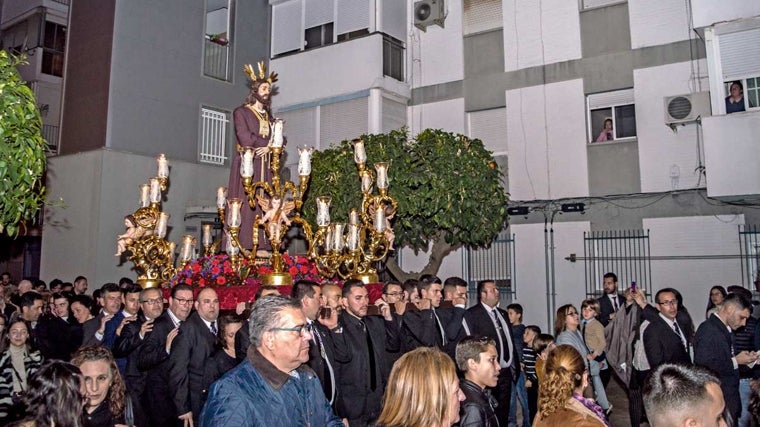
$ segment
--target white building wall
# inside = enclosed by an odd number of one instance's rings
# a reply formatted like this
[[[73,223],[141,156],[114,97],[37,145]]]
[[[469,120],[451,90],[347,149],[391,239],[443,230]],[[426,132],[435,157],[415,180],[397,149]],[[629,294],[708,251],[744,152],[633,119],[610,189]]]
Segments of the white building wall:
[[[724,0],[720,1],[710,0],[691,0],[693,12],[693,24],[695,28],[699,28],[708,26],[718,22],[728,21],[760,15],[760,2],[743,0]]]
[[[714,116],[703,119],[703,134],[706,170],[709,176],[707,183],[707,191],[709,197],[744,196],[752,196],[760,194],[760,170],[757,166],[760,162],[760,152],[757,148],[757,137],[760,133],[760,112],[744,112],[721,116]],[[726,141],[730,141],[731,148],[726,150]]]
[[[444,28],[434,25],[427,27],[426,33],[411,25],[410,26],[410,36],[407,42],[407,81],[411,82],[413,87],[427,86],[445,82],[462,80],[464,76],[463,41],[462,34],[462,0],[446,0],[447,15]],[[413,1],[409,1],[409,13],[410,22],[413,18]]]
[[[464,100],[462,97],[457,99],[449,100],[413,106],[408,109],[409,113],[408,122],[410,125],[410,133],[414,135],[427,128],[438,129],[443,129],[444,131],[465,134],[465,123]]]
[[[513,200],[553,199],[567,197],[583,197],[589,194],[586,151],[585,106],[582,79],[506,91],[507,119],[507,150],[510,156],[509,175],[510,191]]]
[[[700,90],[708,90],[708,79],[697,80],[691,81],[691,63],[683,62],[655,67],[634,70],[634,90],[639,151],[639,160],[642,192],[655,192],[694,188],[697,184],[698,178],[694,171],[698,164],[697,155],[697,137],[695,124],[677,127],[677,134],[665,125],[664,97],[685,94]],[[705,69],[706,65],[703,59],[694,68]],[[698,186],[704,187],[706,182],[702,179]]]
[[[738,225],[744,224],[744,215],[721,215],[663,218],[644,218],[643,227],[650,230],[650,247],[652,257],[667,256],[676,256],[739,255],[739,246]],[[741,264],[738,258],[732,259],[652,260],[652,293],[664,287],[673,287],[680,291],[684,298],[684,304],[689,310],[696,325],[704,320],[704,312],[710,288],[715,285],[741,284]]]
[[[505,59],[505,70],[509,71],[581,58],[580,22],[577,2],[564,0],[546,0],[538,2],[534,0],[503,0],[504,33]]]
[[[631,38],[631,47],[635,49],[643,47],[659,45],[688,39],[693,36],[687,24],[688,18],[686,4],[683,0],[637,0],[628,2]]]

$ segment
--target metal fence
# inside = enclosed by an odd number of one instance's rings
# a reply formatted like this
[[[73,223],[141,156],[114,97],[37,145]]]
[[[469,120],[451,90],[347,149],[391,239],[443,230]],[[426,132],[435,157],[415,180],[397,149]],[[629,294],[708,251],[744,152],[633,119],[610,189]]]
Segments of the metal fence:
[[[59,126],[47,125],[43,124],[42,129],[42,137],[46,142],[49,150],[49,154],[54,155],[58,155],[58,132]]]
[[[647,291],[651,290],[651,262],[649,230],[611,230],[611,231],[584,232],[584,250],[586,293],[588,297],[599,296],[603,291],[603,274],[610,272],[616,273],[620,287],[627,287],[632,281],[636,281],[638,288]]]
[[[474,304],[477,300],[477,282],[483,280],[493,280],[500,292],[500,306],[505,307],[515,299],[516,295],[515,254],[515,241],[514,234],[510,235],[509,231],[505,230],[500,233],[488,248],[469,249],[465,250],[463,255],[464,277],[469,285],[468,290],[470,305]]]
[[[204,75],[210,77],[226,81],[230,81],[230,44],[224,46],[206,39],[204,42]]]
[[[220,111],[203,107],[201,111],[202,118],[200,141],[200,149],[199,158],[201,162],[221,165],[225,164],[226,157],[229,116],[229,112]]]
[[[742,285],[753,290],[753,284],[760,279],[760,225],[739,225],[740,256],[742,273]]]

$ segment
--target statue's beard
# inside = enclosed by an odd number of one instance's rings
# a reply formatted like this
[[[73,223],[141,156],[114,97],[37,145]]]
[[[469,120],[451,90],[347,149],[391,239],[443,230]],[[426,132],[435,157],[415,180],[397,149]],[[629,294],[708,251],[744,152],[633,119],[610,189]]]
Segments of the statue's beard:
[[[268,108],[270,105],[270,101],[269,96],[266,96],[266,98],[263,97],[257,93],[253,94],[254,99],[255,99],[263,105],[263,106]]]

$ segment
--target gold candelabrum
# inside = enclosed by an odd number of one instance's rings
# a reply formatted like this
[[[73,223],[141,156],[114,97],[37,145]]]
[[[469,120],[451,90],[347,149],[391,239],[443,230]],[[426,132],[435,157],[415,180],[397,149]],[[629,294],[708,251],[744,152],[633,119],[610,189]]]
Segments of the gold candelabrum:
[[[158,169],[157,177],[150,178],[149,183],[140,185],[140,207],[133,213],[125,217],[126,232],[118,237],[117,241],[118,249],[117,256],[123,252],[128,254],[128,259],[134,264],[134,268],[138,274],[137,282],[142,288],[159,287],[163,283],[169,280],[192,259],[195,248],[195,238],[189,234],[183,236],[179,259],[179,266],[175,267],[174,257],[175,243],[166,240],[167,227],[170,214],[161,211],[161,201],[162,195],[167,189],[169,171],[168,162],[163,153],[157,157]]]
[[[360,209],[351,209],[348,223],[330,223],[329,207],[332,200],[328,197],[317,197],[317,231],[312,235],[308,230],[307,235],[309,246],[308,257],[314,260],[321,275],[328,277],[355,278],[367,283],[374,283],[378,281],[377,271],[371,263],[383,260],[392,248],[394,236],[389,222],[395,214],[398,204],[388,193],[388,162],[375,163],[376,181],[372,172],[366,168],[366,154],[363,140],[358,139],[353,141],[354,149],[354,159],[357,166],[361,189],[363,195]],[[373,181],[377,182],[378,194],[372,194]]]
[[[308,186],[311,170],[311,155],[314,149],[310,147],[299,147],[298,182],[284,181],[280,178],[283,147],[283,121],[278,119],[274,121],[272,137],[269,147],[272,176],[271,183],[264,180],[253,181],[254,161],[254,149],[250,147],[245,148],[238,146],[238,151],[241,156],[241,178],[250,208],[255,209],[257,204],[261,207],[263,215],[255,215],[252,227],[252,250],[248,250],[240,243],[239,236],[241,224],[241,209],[243,201],[236,198],[226,199],[226,188],[220,187],[217,193],[217,208],[227,236],[226,251],[234,268],[243,279],[248,273],[244,271],[242,260],[247,260],[249,265],[256,262],[259,237],[262,230],[272,249],[270,260],[273,272],[262,276],[262,284],[279,286],[292,284],[292,276],[285,271],[281,250],[283,238],[293,223],[300,224],[308,240],[312,234],[310,224],[301,217],[303,202],[302,198]],[[210,236],[210,227],[207,240],[204,228],[204,250],[208,255],[216,251]],[[292,212],[293,217],[287,216]]]

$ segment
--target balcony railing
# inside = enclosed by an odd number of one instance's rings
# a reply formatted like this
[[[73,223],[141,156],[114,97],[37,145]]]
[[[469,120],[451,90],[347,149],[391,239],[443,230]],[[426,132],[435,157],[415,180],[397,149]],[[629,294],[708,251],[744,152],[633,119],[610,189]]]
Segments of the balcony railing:
[[[52,0],[53,2],[65,5],[67,6],[70,5],[70,0]]]
[[[42,137],[46,142],[50,151],[49,155],[58,155],[58,126],[48,125],[43,124],[42,129]]]
[[[210,77],[226,81],[230,81],[230,45],[222,45],[205,38],[204,43],[204,75]]]

